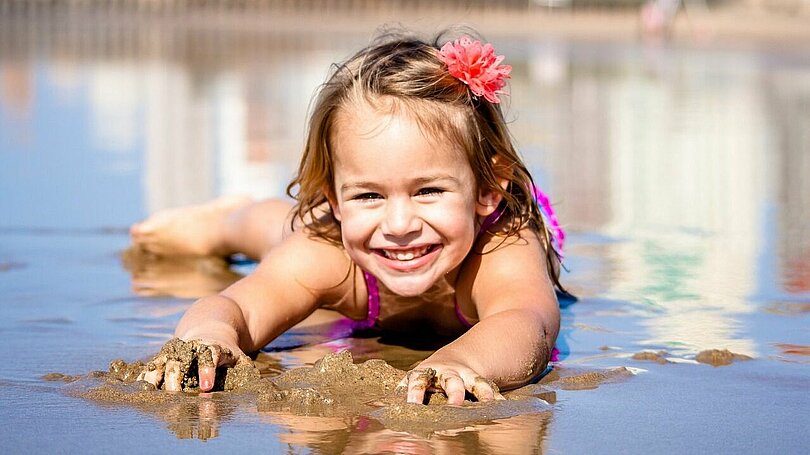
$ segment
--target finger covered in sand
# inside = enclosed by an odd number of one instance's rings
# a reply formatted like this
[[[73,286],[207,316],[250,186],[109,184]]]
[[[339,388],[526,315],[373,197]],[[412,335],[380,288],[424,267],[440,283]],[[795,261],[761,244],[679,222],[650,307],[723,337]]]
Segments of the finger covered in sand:
[[[197,390],[205,392],[218,388],[227,389],[226,378],[217,378],[217,368],[223,366],[231,366],[252,378],[259,378],[259,373],[249,358],[243,354],[236,356],[227,348],[211,343],[206,343],[198,340],[186,341],[179,338],[173,338],[164,345],[159,353],[147,363],[138,379],[149,383],[160,389],[168,391],[184,391]]]

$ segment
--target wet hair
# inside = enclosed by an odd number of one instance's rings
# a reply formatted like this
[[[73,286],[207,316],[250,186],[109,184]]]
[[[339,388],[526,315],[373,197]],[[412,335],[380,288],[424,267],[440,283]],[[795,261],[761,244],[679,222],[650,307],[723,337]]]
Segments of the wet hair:
[[[340,224],[333,214],[327,200],[335,194],[333,169],[336,131],[341,113],[366,104],[374,109],[407,115],[416,122],[426,137],[442,137],[459,146],[466,156],[474,174],[477,188],[497,192],[502,196],[500,221],[489,231],[502,235],[504,239],[519,238],[519,230],[528,227],[539,233],[545,248],[548,268],[553,282],[559,289],[559,256],[552,246],[552,237],[533,195],[533,179],[514,146],[500,105],[475,96],[463,82],[450,75],[445,64],[437,58],[438,49],[458,31],[446,31],[439,34],[429,43],[403,31],[389,31],[380,34],[366,47],[341,64],[334,66],[331,75],[320,88],[312,104],[305,146],[297,175],[287,188],[287,194],[298,201],[293,211],[292,228],[301,222],[311,235],[332,243],[341,244]],[[465,30],[464,34],[475,37],[475,33]],[[499,182],[509,181],[504,189]]]

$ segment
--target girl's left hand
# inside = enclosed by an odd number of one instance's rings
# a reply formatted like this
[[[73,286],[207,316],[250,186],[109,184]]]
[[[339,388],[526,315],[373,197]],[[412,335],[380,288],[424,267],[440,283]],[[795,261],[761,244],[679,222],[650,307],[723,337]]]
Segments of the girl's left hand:
[[[479,401],[502,400],[506,399],[499,392],[497,385],[492,381],[482,377],[473,370],[465,366],[457,364],[453,365],[423,362],[416,368],[408,372],[400,383],[398,387],[403,387],[407,389],[407,403],[424,403],[426,391],[443,391],[448,399],[448,404],[455,405],[461,405],[464,400],[466,391],[470,393]]]

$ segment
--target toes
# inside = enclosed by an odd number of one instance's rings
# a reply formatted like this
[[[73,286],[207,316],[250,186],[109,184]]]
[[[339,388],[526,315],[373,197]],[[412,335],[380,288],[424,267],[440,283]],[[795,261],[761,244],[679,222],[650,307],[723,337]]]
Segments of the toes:
[[[148,220],[135,224],[131,226],[129,231],[130,235],[135,241],[140,243],[144,242],[153,236],[155,229],[154,224]]]
[[[130,236],[135,237],[136,237],[143,234],[143,232],[142,223],[138,223],[134,224],[130,227],[129,232]]]

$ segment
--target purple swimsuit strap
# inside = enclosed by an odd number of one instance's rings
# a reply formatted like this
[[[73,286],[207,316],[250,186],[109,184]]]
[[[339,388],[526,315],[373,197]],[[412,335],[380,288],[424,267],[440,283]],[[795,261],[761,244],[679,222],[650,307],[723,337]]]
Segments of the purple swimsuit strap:
[[[362,321],[353,321],[352,327],[355,329],[369,329],[375,326],[379,317],[380,311],[380,300],[379,289],[376,277],[365,271],[362,272],[367,286],[368,298],[368,314],[366,320]]]
[[[566,235],[560,224],[549,198],[539,187],[533,184],[532,189],[533,197],[538,204],[544,217],[548,222],[548,226],[552,235],[552,241],[555,245],[558,254],[562,257],[562,252]],[[479,235],[488,229],[497,222],[504,212],[504,207],[500,206],[483,221],[479,231]]]
[[[561,259],[562,258],[563,248],[566,235],[558,220],[558,219],[547,195],[536,186],[533,185],[533,196],[542,210],[541,210],[548,220],[550,229],[552,234],[552,242],[556,244],[556,249]]]

